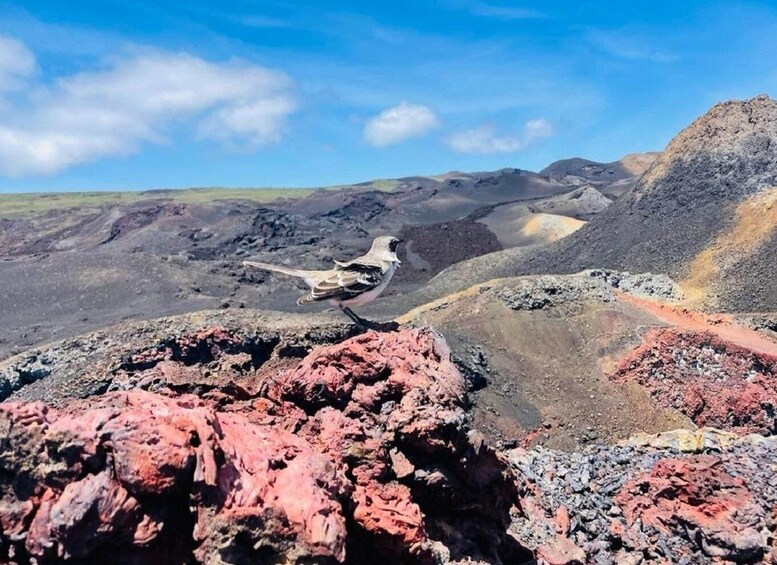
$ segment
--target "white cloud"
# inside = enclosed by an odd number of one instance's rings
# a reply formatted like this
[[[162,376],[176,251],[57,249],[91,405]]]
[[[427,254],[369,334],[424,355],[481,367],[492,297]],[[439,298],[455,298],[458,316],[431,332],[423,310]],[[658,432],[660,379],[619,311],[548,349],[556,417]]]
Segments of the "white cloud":
[[[32,76],[36,69],[36,64],[34,55],[20,42],[8,37],[0,36],[0,91],[7,91],[17,88],[22,84],[24,80]]]
[[[516,135],[498,135],[495,129],[490,126],[483,126],[454,133],[445,140],[449,147],[455,151],[463,153],[476,154],[511,153],[523,150],[536,140],[553,135],[553,127],[546,119],[534,119],[526,122],[521,133]]]
[[[591,30],[585,36],[589,43],[597,49],[614,57],[629,60],[643,60],[660,63],[669,63],[679,61],[679,56],[654,44],[658,39],[633,30]]]
[[[508,7],[500,6],[484,3],[475,3],[470,8],[471,13],[478,16],[489,17],[508,21],[512,20],[529,19],[544,18],[545,14],[537,9],[531,8]]]
[[[80,73],[59,79],[50,87],[30,84],[23,93],[33,102],[18,105],[14,110],[0,113],[0,172],[9,175],[52,174],[72,166],[110,156],[131,154],[139,150],[143,143],[165,143],[172,128],[180,125],[193,127],[198,139],[209,139],[253,148],[278,141],[282,137],[287,117],[296,110],[293,81],[283,73],[244,63],[215,64],[184,53],[153,52],[140,54],[116,62],[104,70]],[[16,75],[29,76],[36,65],[33,57],[15,71]]]
[[[365,126],[363,134],[366,141],[371,145],[379,147],[395,144],[410,138],[418,137],[439,126],[439,120],[434,112],[426,106],[410,104],[405,101],[396,106],[385,110],[378,115],[370,119]]]
[[[267,16],[257,15],[252,15],[236,18],[237,22],[247,27],[265,29],[293,27],[287,20]]]
[[[539,119],[534,119],[527,121],[524,125],[524,139],[528,144],[538,139],[549,137],[553,135],[554,131],[551,122],[541,118]]]

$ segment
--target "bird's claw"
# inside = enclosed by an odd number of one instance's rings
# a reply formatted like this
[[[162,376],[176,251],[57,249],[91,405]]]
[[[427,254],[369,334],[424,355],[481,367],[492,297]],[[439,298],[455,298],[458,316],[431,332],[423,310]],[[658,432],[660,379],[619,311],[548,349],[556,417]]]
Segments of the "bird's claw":
[[[365,319],[359,316],[347,307],[341,307],[342,312],[348,316],[357,326],[363,329],[373,330],[382,332],[393,331],[397,331],[399,327],[399,324],[395,322],[376,322]]]

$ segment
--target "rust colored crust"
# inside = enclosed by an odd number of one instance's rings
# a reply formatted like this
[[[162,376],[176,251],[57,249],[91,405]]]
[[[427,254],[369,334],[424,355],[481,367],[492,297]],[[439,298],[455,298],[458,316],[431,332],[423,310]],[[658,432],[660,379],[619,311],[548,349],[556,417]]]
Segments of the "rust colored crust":
[[[382,563],[431,562],[437,547],[456,555],[494,562],[524,560],[528,553],[504,533],[517,497],[515,478],[506,463],[467,425],[465,385],[440,334],[424,328],[390,333],[368,332],[339,344],[315,349],[295,367],[266,374],[256,396],[237,386],[223,387],[222,395],[238,395],[227,403],[176,392],[174,383],[156,393],[137,389],[70,401],[57,410],[40,403],[3,403],[0,411],[0,561],[54,563],[68,558],[87,561],[105,554],[121,555],[128,562],[344,562],[359,562],[368,554]],[[185,337],[161,352],[135,355],[128,363],[141,383],[150,374],[158,381],[169,375],[197,374],[183,366],[198,356],[210,358],[234,346],[236,338],[214,327],[192,337]]]
[[[649,312],[668,325],[698,332],[707,332],[713,334],[730,343],[750,350],[756,353],[762,353],[768,355],[777,355],[777,343],[757,331],[738,325],[730,314],[709,314],[684,307],[679,307],[616,291],[618,300],[635,306]]]
[[[656,402],[663,406],[674,408],[685,414],[698,426],[710,426],[741,433],[757,432],[769,435],[777,431],[777,355],[762,353],[730,342],[713,333],[674,328],[650,330],[643,338],[643,343],[618,363],[610,378],[618,382],[635,381],[648,390]]]
[[[639,528],[631,527],[640,520],[642,530],[647,529],[662,535],[685,535],[689,532],[697,532],[705,552],[717,562],[757,562],[763,557],[762,535],[756,528],[753,516],[765,514],[765,510],[755,503],[745,481],[740,477],[735,477],[724,470],[719,459],[713,456],[700,455],[681,459],[668,458],[659,460],[653,468],[626,483],[614,500],[623,508],[627,529],[613,532],[620,535],[627,544],[641,544],[650,539],[659,539],[656,535],[649,538],[638,535]]]

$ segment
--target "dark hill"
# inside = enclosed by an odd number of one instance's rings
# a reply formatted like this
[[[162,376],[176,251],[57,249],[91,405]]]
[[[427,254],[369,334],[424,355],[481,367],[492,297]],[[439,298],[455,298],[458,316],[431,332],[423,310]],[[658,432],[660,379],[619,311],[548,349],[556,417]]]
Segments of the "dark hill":
[[[569,183],[592,184],[609,197],[618,197],[633,187],[636,181],[657,158],[660,153],[652,152],[625,155],[622,159],[609,163],[601,163],[582,158],[573,158],[560,160],[550,164],[538,174],[551,180],[562,181]]]
[[[666,273],[679,280],[692,303],[738,311],[777,310],[777,237],[777,102],[764,95],[745,101],[730,101],[716,105],[675,137],[633,188],[574,234],[549,247],[530,253],[520,250],[506,250],[498,256],[478,258],[451,268],[444,278],[468,280],[467,271],[477,272],[481,280],[496,276],[539,273],[569,273],[599,267],[625,271]]]
[[[772,271],[757,268],[768,263],[774,264],[774,255],[767,252],[774,248],[774,224],[752,236],[761,238],[716,252],[711,248],[724,242],[732,232],[741,231],[743,221],[769,222],[757,205],[750,211],[740,209],[747,200],[777,185],[777,102],[762,96],[746,101],[732,101],[717,105],[678,135],[632,190],[540,261],[535,268],[541,271],[573,271],[596,266],[641,272],[648,271],[666,273],[687,282],[688,290],[702,299],[722,302],[723,306],[736,309],[752,309],[752,302],[743,298],[765,285],[774,288],[761,296],[759,308],[777,309],[777,290],[773,277],[763,278]]]

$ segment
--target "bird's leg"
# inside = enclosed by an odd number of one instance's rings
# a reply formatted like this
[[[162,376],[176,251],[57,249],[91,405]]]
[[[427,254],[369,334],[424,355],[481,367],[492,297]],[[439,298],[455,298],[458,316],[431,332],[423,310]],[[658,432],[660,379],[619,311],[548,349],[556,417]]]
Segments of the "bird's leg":
[[[367,320],[359,316],[349,308],[343,305],[339,305],[341,311],[345,314],[359,327],[363,329],[367,329],[384,332],[387,331],[397,331],[400,325],[395,322],[380,323]]]
[[[360,317],[356,314],[349,308],[341,304],[339,306],[342,312],[348,316],[354,323],[361,327],[367,327],[369,323],[368,321]]]

